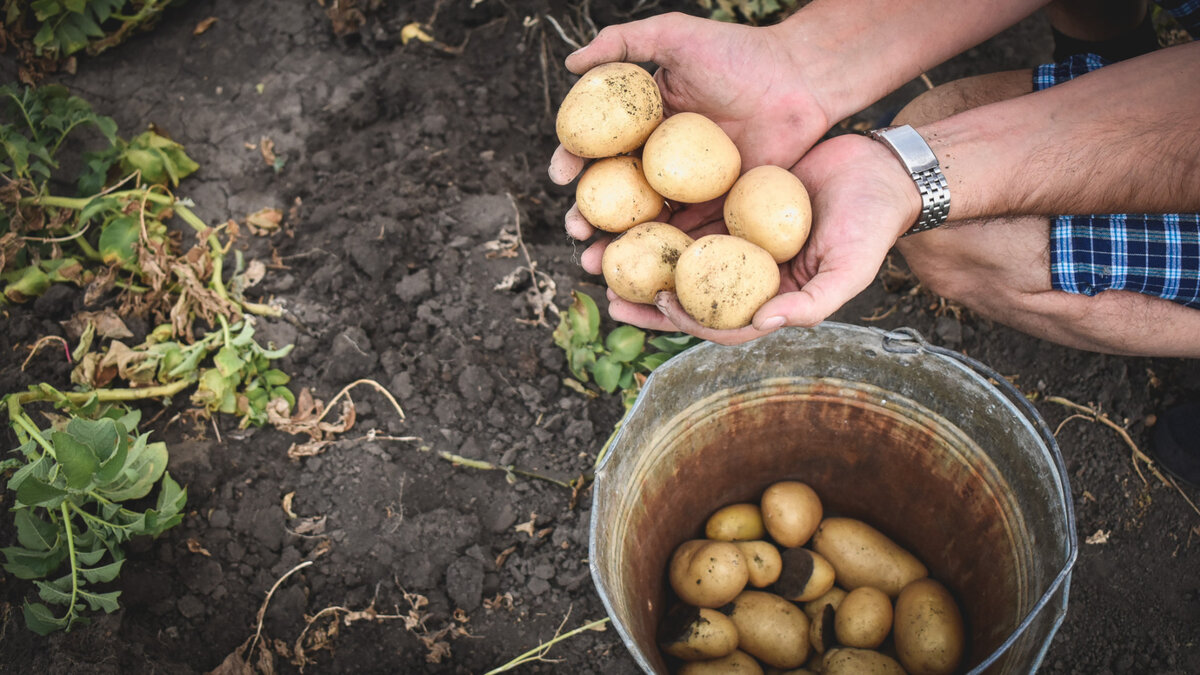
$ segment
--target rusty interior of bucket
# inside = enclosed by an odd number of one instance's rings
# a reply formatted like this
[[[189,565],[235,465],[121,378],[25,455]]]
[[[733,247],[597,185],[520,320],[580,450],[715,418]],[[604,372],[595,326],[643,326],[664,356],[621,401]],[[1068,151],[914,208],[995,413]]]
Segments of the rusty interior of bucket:
[[[686,539],[702,537],[705,520],[716,509],[729,503],[757,501],[765,487],[782,479],[801,480],[811,485],[821,497],[826,514],[854,517],[866,521],[918,556],[957,598],[968,625],[968,667],[979,662],[999,646],[1020,620],[1017,598],[1026,596],[1029,547],[1020,545],[1024,529],[1018,505],[985,453],[945,421],[880,395],[877,390],[818,381],[808,386],[759,387],[707,405],[700,404],[664,424],[648,442],[660,446],[635,468],[638,491],[622,499],[619,542],[628,630],[658,671],[667,670],[654,642],[656,628],[671,599],[665,571],[672,550]]]

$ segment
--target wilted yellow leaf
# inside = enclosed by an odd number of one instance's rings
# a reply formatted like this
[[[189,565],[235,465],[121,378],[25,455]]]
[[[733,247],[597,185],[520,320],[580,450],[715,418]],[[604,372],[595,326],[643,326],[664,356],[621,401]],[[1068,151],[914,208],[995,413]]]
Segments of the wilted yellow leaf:
[[[422,30],[419,23],[413,21],[402,28],[401,35],[401,39],[402,45],[407,45],[412,39],[416,39],[422,42],[428,43],[433,41],[432,37]]]

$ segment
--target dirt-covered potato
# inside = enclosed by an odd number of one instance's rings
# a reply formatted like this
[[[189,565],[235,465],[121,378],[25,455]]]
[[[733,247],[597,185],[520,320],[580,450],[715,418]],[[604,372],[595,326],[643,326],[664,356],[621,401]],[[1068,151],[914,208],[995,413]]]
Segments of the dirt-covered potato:
[[[846,591],[836,586],[818,598],[809,602],[805,603],[803,608],[807,616],[812,620],[823,611],[824,606],[831,606],[835,612],[841,602],[847,594]]]
[[[779,269],[769,253],[748,241],[729,235],[714,234],[703,237],[686,249],[677,262],[675,280],[677,297],[684,310],[700,324],[713,329],[731,329],[744,327],[750,323],[756,311],[768,300],[777,294],[780,284]]]
[[[725,194],[738,178],[741,168],[740,154],[735,144],[717,124],[697,113],[683,112],[669,117],[658,126],[646,141],[642,153],[644,168],[647,179],[658,193],[669,199],[687,203],[698,203],[715,199]]]
[[[609,157],[633,151],[642,145],[663,119],[663,106],[660,92],[651,74],[637,65],[626,63],[607,63],[589,70],[571,88],[560,106],[556,121],[556,130],[559,141],[570,152],[581,157],[592,158]]]
[[[738,646],[738,635],[736,627],[728,617],[716,610],[678,604],[665,616],[658,633],[658,642],[664,652],[686,661],[708,660],[723,657],[733,652]]]
[[[820,499],[814,490],[805,483],[797,481],[782,481],[771,485],[763,493],[760,502],[765,527],[772,538],[783,547],[788,548],[803,546],[809,540],[820,524],[823,514],[823,509]]]
[[[669,224],[657,222],[648,222],[633,227],[608,244],[602,256],[602,271],[606,284],[620,297],[631,302],[647,304],[653,303],[655,295],[660,291],[671,291],[675,289],[675,267],[680,256],[693,242],[690,236]]]
[[[872,649],[879,647],[886,639],[891,630],[893,621],[893,608],[890,598],[880,590],[870,587],[860,587],[850,591],[843,600],[835,612],[834,624],[837,641],[844,646]]]
[[[749,571],[749,584],[757,588],[763,588],[776,582],[780,575],[782,568],[782,561],[779,551],[773,543],[763,540],[753,541],[734,541],[735,545],[739,547],[746,558]]]
[[[576,202],[581,214],[596,228],[613,233],[623,232],[639,224],[653,220],[664,208],[664,200],[648,183],[642,170],[641,160],[635,157],[624,156],[606,158],[595,162],[585,170],[578,183],[576,191]]]
[[[749,503],[737,503],[728,505],[719,509],[710,516],[706,523],[705,533],[707,538],[722,541],[744,541],[762,539],[765,535],[762,518],[757,504]]]
[[[676,671],[676,675],[763,675],[763,669],[754,658],[743,651],[736,650],[730,654],[721,658],[705,661],[698,661],[686,663]]]
[[[716,608],[727,604],[741,593],[748,581],[749,575],[747,564],[739,548],[734,543],[705,540],[689,540],[680,545],[672,556],[669,568],[669,580],[672,588],[683,602],[697,607]]]
[[[910,582],[900,593],[895,606],[894,640],[900,662],[911,675],[947,675],[955,671],[963,656],[965,648],[965,633],[963,617],[950,592],[936,580],[926,578]]]
[[[775,594],[759,591],[747,590],[738,595],[730,606],[722,608],[737,627],[739,636],[739,648],[772,667],[784,669],[801,667],[808,657],[809,647],[808,640],[809,620],[796,605]]]
[[[807,602],[817,599],[832,589],[835,581],[835,572],[830,563],[817,553],[804,548],[790,548],[781,552],[781,573],[774,589],[780,595],[795,602]]]
[[[884,654],[867,649],[849,648],[840,647],[827,651],[822,662],[822,675],[906,675],[905,671],[898,662]]]
[[[825,518],[813,536],[813,548],[834,566],[838,585],[849,590],[864,586],[875,587],[894,599],[908,583],[928,575],[928,570],[916,557],[899,546],[885,535],[864,522],[849,518]]]
[[[750,169],[737,180],[727,195],[723,210],[725,222],[730,234],[744,238],[767,250],[778,264],[794,258],[806,242],[811,228],[812,212],[808,192],[799,178],[788,170],[775,165],[764,165]]]

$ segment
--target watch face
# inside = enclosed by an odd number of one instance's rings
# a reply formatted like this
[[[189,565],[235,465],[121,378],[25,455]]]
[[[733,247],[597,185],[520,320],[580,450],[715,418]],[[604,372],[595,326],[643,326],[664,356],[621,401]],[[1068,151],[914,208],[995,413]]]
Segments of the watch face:
[[[906,166],[910,173],[919,173],[938,166],[938,160],[924,139],[909,125],[880,129],[874,137],[888,145]]]

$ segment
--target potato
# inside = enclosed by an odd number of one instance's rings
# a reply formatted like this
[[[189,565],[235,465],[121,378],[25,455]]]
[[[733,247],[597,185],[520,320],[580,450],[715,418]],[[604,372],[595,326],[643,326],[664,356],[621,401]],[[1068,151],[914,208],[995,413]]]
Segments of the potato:
[[[783,669],[800,667],[808,657],[809,647],[808,640],[809,620],[796,605],[777,595],[760,591],[746,590],[737,596],[729,607],[722,608],[737,627],[739,636],[739,648],[770,666]]]
[[[715,234],[702,237],[686,249],[680,257],[676,266],[675,282],[678,299],[686,312],[699,323],[709,328],[726,329],[740,328],[749,324],[758,308],[777,294],[780,283],[779,270],[769,253],[748,241],[728,235]]]
[[[607,63],[589,70],[571,88],[560,106],[556,121],[556,130],[559,141],[570,152],[580,157],[593,158],[609,157],[633,151],[642,145],[663,119],[663,107],[661,95],[654,79],[647,71],[637,65],[626,63]]]
[[[815,620],[815,617],[820,614],[825,606],[831,606],[835,612],[841,602],[847,594],[846,591],[836,586],[818,598],[809,602],[805,603],[803,609],[810,620]]]
[[[690,662],[686,663],[676,671],[676,675],[763,675],[763,670],[755,659],[743,651],[736,650],[727,656],[714,660]]]
[[[734,542],[746,558],[749,571],[749,585],[759,588],[763,588],[776,582],[780,575],[782,568],[782,563],[779,550],[770,542],[762,540]]]
[[[608,244],[602,256],[602,273],[609,288],[622,298],[631,302],[647,304],[654,302],[655,295],[660,291],[675,291],[675,267],[680,256],[693,242],[691,237],[669,224],[657,222],[649,222],[635,226]]]
[[[813,548],[830,562],[835,570],[838,585],[851,590],[864,586],[875,587],[894,599],[908,583],[928,575],[927,569],[919,560],[876,529],[858,520],[847,518],[827,518],[822,522],[813,536]]]
[[[723,657],[733,652],[738,646],[738,635],[736,627],[728,617],[716,610],[679,604],[668,613],[659,629],[658,642],[664,652],[686,661],[708,660]]]
[[[647,180],[658,193],[669,199],[687,203],[698,203],[715,199],[725,194],[737,180],[741,169],[741,159],[736,145],[717,124],[697,113],[682,112],[665,119],[646,140],[642,155]]]
[[[724,219],[730,234],[749,240],[768,251],[778,264],[793,259],[806,242],[811,228],[812,212],[808,193],[800,179],[788,170],[778,166],[766,165],[752,168],[739,178],[730,190],[724,205]]]
[[[965,648],[965,634],[963,617],[950,592],[936,580],[926,578],[916,580],[904,587],[897,600],[895,608],[895,643],[900,662],[911,675],[944,675],[954,672],[962,659]]]
[[[774,590],[783,597],[796,602],[806,602],[814,600],[822,596],[833,588],[835,577],[834,568],[821,556],[805,548],[790,548],[781,552],[781,573]]]
[[[706,523],[706,538],[723,541],[744,541],[762,539],[766,534],[758,504],[750,503],[729,504],[719,509],[711,515]]]
[[[782,481],[769,486],[764,492],[760,501],[764,524],[769,534],[777,543],[786,548],[800,547],[807,543],[820,524],[823,514],[822,504],[815,491],[805,483],[794,481]]]
[[[825,605],[821,613],[815,618],[810,621],[809,643],[816,652],[823,654],[836,643],[835,612],[832,606]]]
[[[745,559],[738,547],[731,542],[717,542],[706,540],[689,540],[680,545],[672,556],[669,569],[669,578],[672,588],[683,602],[697,607],[716,608],[727,604],[741,593],[750,577]]]
[[[623,232],[639,224],[653,220],[664,208],[664,200],[648,183],[642,170],[641,160],[635,157],[622,156],[602,159],[589,166],[580,178],[576,192],[576,202],[581,214],[596,228],[613,233]]]
[[[893,621],[893,609],[890,598],[880,590],[863,586],[850,591],[843,600],[835,613],[834,626],[838,642],[846,646],[873,649],[879,647],[886,639],[891,630]]]
[[[893,659],[881,653],[865,649],[847,648],[837,648],[826,652],[823,660],[822,675],[905,675],[904,669]]]

